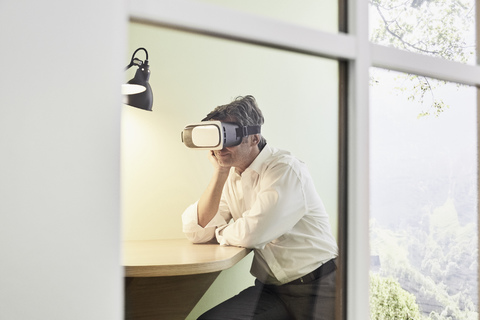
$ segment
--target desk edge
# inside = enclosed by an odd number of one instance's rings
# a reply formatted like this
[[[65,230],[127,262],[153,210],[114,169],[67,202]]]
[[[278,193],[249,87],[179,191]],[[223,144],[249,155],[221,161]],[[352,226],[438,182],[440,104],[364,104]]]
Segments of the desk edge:
[[[158,266],[154,265],[138,266],[124,266],[125,277],[152,277],[173,276],[177,276],[209,273],[221,271],[229,268],[233,266],[249,254],[253,250],[245,248],[229,259],[204,263],[197,263],[185,265],[167,265]]]

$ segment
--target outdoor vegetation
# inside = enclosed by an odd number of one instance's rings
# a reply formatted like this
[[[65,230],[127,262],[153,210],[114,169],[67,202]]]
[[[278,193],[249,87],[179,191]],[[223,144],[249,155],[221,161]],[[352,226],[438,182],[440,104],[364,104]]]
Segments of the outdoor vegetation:
[[[402,289],[398,282],[391,278],[382,277],[372,274],[371,277],[370,293],[371,305],[371,320],[393,320],[400,319],[404,320],[419,319],[420,317],[419,308],[416,302],[415,296]]]
[[[382,45],[389,46],[404,50],[442,58],[449,60],[466,63],[475,63],[475,0],[370,0],[370,16],[371,24],[370,37],[372,42]],[[435,89],[445,82],[426,78],[427,77],[410,74],[405,77],[414,87],[408,91],[408,99],[425,106],[419,116],[440,115],[448,106],[444,102],[441,96],[436,95]],[[431,102],[425,103],[425,96],[431,96]],[[404,86],[399,85],[398,90],[406,90]]]
[[[371,320],[428,320],[478,320],[478,286],[477,181],[476,126],[471,114],[464,115],[464,120],[446,121],[453,113],[449,109],[469,107],[454,93],[445,89],[456,85],[417,75],[396,73],[393,82],[397,94],[371,108],[374,114],[380,108],[383,113],[372,126],[371,186],[372,190],[370,231],[372,262],[371,266],[370,299]],[[474,29],[475,25],[475,0],[370,0],[371,42],[464,63],[475,63]],[[408,116],[418,122],[414,129],[400,118],[402,109],[414,105],[416,116]],[[372,69],[371,86],[382,89],[386,77]],[[427,123],[442,121],[443,127],[437,124],[435,131]],[[473,108],[476,104],[474,98],[468,103]],[[470,126],[475,130],[469,131],[462,127]],[[392,115],[393,108],[399,112]],[[396,127],[390,123],[399,123]]]
[[[431,214],[426,213],[418,217],[420,222],[395,230],[378,226],[372,220],[371,233],[372,245],[380,258],[381,266],[377,273],[372,273],[371,282],[371,297],[372,319],[397,319],[478,320],[477,305],[478,296],[477,289],[477,260],[478,256],[476,223],[468,223],[463,225],[459,222],[453,199],[448,199],[444,205],[435,209]]]

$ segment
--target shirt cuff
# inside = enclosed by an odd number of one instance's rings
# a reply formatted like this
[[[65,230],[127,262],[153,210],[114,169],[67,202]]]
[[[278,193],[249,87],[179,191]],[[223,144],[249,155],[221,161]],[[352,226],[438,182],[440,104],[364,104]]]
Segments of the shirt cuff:
[[[228,246],[229,244],[223,235],[223,230],[229,225],[222,225],[224,226],[217,227],[215,231],[215,235],[218,243],[222,246]]]
[[[198,219],[197,208],[198,202],[196,202],[189,206],[185,211],[182,216],[183,230],[185,232],[197,232],[201,230],[210,228],[214,227],[227,226],[227,224],[225,220],[220,214],[216,214],[212,220],[204,227],[201,227],[198,223]]]
[[[184,212],[182,216],[183,232],[195,232],[200,230],[198,229],[203,229],[198,225],[197,208],[197,202],[188,207]]]

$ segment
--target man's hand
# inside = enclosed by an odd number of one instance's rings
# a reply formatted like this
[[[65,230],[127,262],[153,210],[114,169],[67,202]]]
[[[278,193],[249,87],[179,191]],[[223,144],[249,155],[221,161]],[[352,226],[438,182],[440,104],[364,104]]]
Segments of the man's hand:
[[[231,167],[229,166],[224,166],[220,165],[216,156],[213,150],[210,150],[208,157],[209,160],[213,166],[214,170],[218,171],[220,173],[227,173],[227,175]]]

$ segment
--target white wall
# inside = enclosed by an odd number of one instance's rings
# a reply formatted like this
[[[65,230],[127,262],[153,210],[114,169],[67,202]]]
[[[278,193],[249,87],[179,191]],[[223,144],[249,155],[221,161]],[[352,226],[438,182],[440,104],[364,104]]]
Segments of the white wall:
[[[120,138],[120,101],[119,89],[127,59],[124,55],[126,27],[125,4],[116,0],[97,1],[93,0],[74,1],[34,0],[2,1],[0,5],[0,257],[0,319],[16,320],[115,319],[122,319],[122,276],[120,244],[119,152]]]

